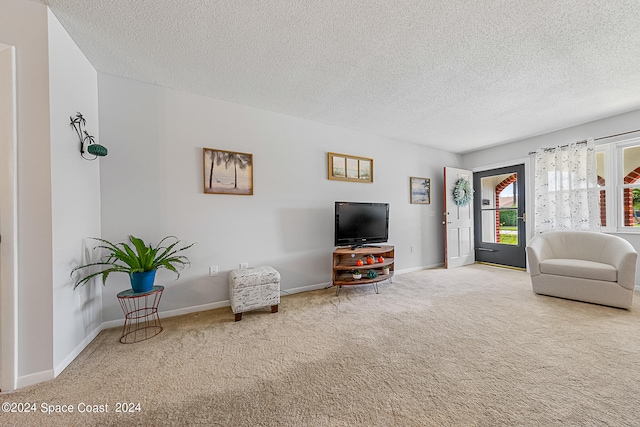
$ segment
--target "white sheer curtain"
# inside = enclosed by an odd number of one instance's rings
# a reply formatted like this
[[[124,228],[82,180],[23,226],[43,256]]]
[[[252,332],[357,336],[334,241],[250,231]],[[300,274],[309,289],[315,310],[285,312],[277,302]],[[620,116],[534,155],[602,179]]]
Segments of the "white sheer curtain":
[[[535,158],[535,230],[537,234],[553,229],[582,230],[598,231],[600,226],[595,151],[595,144],[593,138],[589,140],[552,148],[542,148],[536,151]]]

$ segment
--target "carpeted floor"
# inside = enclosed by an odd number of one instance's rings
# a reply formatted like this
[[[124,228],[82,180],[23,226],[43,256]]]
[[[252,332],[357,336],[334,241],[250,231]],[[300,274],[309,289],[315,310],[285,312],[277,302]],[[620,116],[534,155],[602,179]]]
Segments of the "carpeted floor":
[[[344,288],[338,297],[331,288],[283,297],[279,313],[272,315],[268,309],[245,314],[242,321],[235,323],[229,307],[162,320],[165,330],[151,340],[130,345],[118,344],[120,328],[103,331],[60,376],[51,381],[0,396],[3,403],[36,403],[37,413],[0,414],[1,425],[84,425],[341,426],[635,426],[640,425],[640,294],[629,311],[535,295],[525,272],[475,265],[450,270],[434,269],[396,276],[393,284],[382,283],[377,296],[371,286]],[[74,414],[42,414],[42,405],[72,405]],[[77,413],[85,405],[108,405],[108,413]],[[140,403],[131,413],[115,413],[118,403]]]

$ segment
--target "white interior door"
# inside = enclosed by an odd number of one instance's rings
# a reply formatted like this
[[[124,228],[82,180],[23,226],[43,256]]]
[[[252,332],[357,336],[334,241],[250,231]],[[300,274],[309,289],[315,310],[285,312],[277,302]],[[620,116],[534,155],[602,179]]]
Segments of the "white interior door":
[[[459,179],[466,178],[473,189],[473,176],[472,171],[448,167],[444,167],[444,219],[443,221],[445,233],[445,268],[451,268],[474,263],[475,262],[474,239],[474,223],[473,200],[463,206],[457,205],[454,199],[454,189]]]

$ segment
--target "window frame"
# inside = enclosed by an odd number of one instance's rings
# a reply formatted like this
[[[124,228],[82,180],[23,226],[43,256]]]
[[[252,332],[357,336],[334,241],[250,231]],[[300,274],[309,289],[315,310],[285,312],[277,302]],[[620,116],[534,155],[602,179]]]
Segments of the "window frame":
[[[624,188],[640,188],[640,179],[636,183],[628,184],[624,184],[624,149],[636,146],[640,147],[640,138],[636,137],[631,139],[596,145],[596,153],[604,153],[604,173],[605,185],[597,189],[605,191],[606,215],[606,221],[607,225],[601,228],[602,232],[640,234],[640,227],[624,226]]]

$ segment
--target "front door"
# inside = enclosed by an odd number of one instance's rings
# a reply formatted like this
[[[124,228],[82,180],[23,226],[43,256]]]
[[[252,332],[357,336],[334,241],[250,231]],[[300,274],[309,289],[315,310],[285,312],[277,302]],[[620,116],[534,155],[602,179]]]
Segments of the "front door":
[[[449,167],[444,167],[444,217],[443,221],[445,240],[445,268],[451,268],[474,263],[474,229],[473,202],[469,202],[457,203],[454,194],[456,187],[461,180],[466,180],[472,186],[472,171]],[[469,189],[471,196],[473,193],[473,187]]]
[[[525,227],[526,215],[524,209],[525,186],[524,165],[516,165],[492,170],[474,173],[473,176],[475,193],[474,204],[475,230],[475,253],[476,261],[515,267],[524,269],[526,260],[525,249]]]

